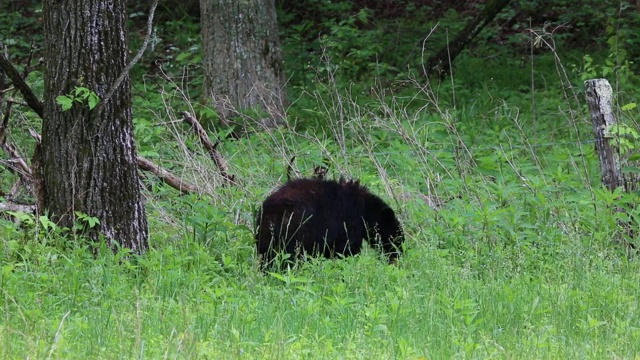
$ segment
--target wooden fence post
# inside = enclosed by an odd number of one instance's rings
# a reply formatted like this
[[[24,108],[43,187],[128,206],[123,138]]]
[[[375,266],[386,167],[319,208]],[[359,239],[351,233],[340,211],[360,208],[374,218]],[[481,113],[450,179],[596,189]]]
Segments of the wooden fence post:
[[[585,81],[586,100],[590,111],[594,134],[596,148],[600,162],[602,183],[611,191],[623,186],[623,191],[629,193],[638,190],[640,175],[636,173],[623,171],[620,149],[614,140],[617,135],[611,134],[612,126],[617,124],[613,111],[613,91],[607,79],[594,79]],[[624,220],[624,216],[617,221],[623,230],[620,234],[620,241],[631,249],[637,249],[632,241],[636,238],[638,221],[633,215],[629,214],[628,209],[633,209],[637,205],[634,200],[632,203],[620,204],[614,207],[615,212],[623,213],[628,217]]]
[[[602,174],[602,182],[608,189],[612,191],[621,186],[625,192],[632,192],[638,190],[640,183],[640,174],[636,171],[624,171],[623,165],[631,169],[630,165],[638,168],[638,161],[633,161],[629,162],[630,158],[623,161],[621,157],[620,149],[613,140],[618,135],[612,134],[612,126],[617,124],[613,109],[613,92],[609,82],[605,79],[593,79],[585,81],[585,90],[587,103],[590,111],[593,128],[596,147],[599,157]]]
[[[613,94],[612,89],[609,83],[606,79],[593,79],[585,81],[585,94],[587,103],[590,111],[594,134],[596,148],[600,161],[602,182],[609,190],[613,191],[618,187],[623,185],[623,178],[621,169],[619,151],[610,142],[606,130],[617,122],[613,113],[612,100]]]

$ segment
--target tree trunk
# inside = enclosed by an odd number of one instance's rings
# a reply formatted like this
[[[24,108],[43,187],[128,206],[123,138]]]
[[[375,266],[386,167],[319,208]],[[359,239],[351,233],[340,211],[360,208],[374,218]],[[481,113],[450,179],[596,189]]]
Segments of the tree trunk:
[[[205,75],[204,82],[205,101],[214,106],[223,124],[233,124],[233,118],[241,115],[243,110],[257,110],[258,114],[267,113],[255,119],[261,126],[272,127],[284,122],[285,80],[274,0],[200,0]],[[239,125],[252,125],[245,122]]]
[[[434,55],[428,59],[426,69],[430,73],[434,73],[441,76],[447,73],[451,70],[451,64],[473,38],[478,35],[483,28],[494,19],[497,14],[505,7],[509,4],[510,0],[490,0],[485,3],[484,8],[480,15],[469,23],[464,29],[460,31],[454,39],[447,44]]]
[[[44,116],[40,154],[43,204],[51,219],[62,226],[71,228],[78,219],[78,213],[98,218],[100,225],[88,230],[86,234],[96,241],[103,235],[113,248],[118,244],[141,254],[147,247],[148,227],[140,190],[133,139],[130,82],[128,76],[120,85],[111,98],[106,101],[99,112],[92,111],[86,102],[75,102],[70,110],[64,111],[55,103],[58,96],[71,94],[76,87],[86,87],[103,99],[125,67],[128,53],[126,29],[127,21],[126,0],[45,0],[43,4],[45,52],[45,85]]]

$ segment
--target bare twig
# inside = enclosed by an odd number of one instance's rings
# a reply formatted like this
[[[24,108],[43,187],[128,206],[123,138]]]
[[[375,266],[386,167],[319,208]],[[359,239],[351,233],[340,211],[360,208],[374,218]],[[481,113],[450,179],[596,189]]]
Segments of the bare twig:
[[[165,169],[155,164],[149,160],[143,157],[139,156],[137,158],[138,167],[143,170],[151,172],[168,185],[180,191],[184,194],[191,193],[198,193],[198,189],[193,185],[175,176]]]
[[[35,40],[32,40],[31,44],[30,45],[30,51],[25,63],[26,64],[23,70],[22,77],[24,79],[26,79],[29,74],[31,70],[31,65],[30,67],[33,58],[34,52],[34,46]]]
[[[31,136],[35,139],[37,143],[41,143],[42,137],[41,139],[41,135],[37,133],[35,129],[31,128],[28,129],[28,130]]]
[[[8,160],[2,162],[9,170],[13,172],[17,172],[20,178],[30,181],[31,177],[31,170],[26,161],[17,155],[15,149],[12,145],[8,144],[0,144],[4,150],[12,156],[12,158]]]
[[[136,55],[123,70],[119,76],[111,87],[107,93],[97,106],[95,110],[96,117],[98,117],[103,108],[105,103],[107,103],[121,84],[129,74],[131,70],[139,60],[140,60],[147,48],[152,35],[153,23],[154,14],[159,0],[154,0],[149,15],[147,23],[147,33],[143,44]]]
[[[229,174],[227,165],[225,160],[216,148],[220,142],[213,143],[209,138],[206,132],[195,117],[185,111],[182,113],[184,121],[191,125],[193,129],[200,139],[203,145],[218,168],[221,174],[226,181],[233,184],[236,180],[234,175]]]

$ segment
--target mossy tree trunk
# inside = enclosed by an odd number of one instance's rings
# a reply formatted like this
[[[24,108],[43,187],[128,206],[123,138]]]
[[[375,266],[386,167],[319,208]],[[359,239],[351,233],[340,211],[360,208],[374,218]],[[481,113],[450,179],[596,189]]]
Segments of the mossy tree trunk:
[[[258,116],[252,115],[252,119],[257,120],[257,124],[248,124],[246,119],[240,124],[246,126],[257,125],[271,128],[284,121],[285,91],[285,80],[274,0],[200,0],[205,75],[204,82],[204,90],[205,102],[213,106],[216,110],[223,124],[231,124],[249,110],[255,110]]]
[[[126,27],[127,23],[126,0],[44,0],[43,5],[45,52],[45,81],[44,114],[41,145],[38,152],[41,176],[41,200],[51,219],[62,226],[71,228],[78,219],[78,213],[97,218],[101,223],[86,232],[95,241],[104,237],[114,249],[117,244],[141,254],[147,247],[148,231],[145,211],[140,191],[133,137],[130,81],[128,75],[110,98],[102,101],[125,67],[128,53]],[[73,93],[76,87],[84,87],[96,93],[103,103],[91,110],[86,102],[76,102],[70,110],[64,111],[56,103],[56,97]]]

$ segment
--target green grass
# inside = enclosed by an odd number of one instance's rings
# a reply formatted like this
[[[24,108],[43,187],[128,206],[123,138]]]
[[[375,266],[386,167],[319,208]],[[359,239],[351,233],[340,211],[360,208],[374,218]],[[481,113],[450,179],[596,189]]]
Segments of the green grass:
[[[502,249],[493,254],[466,253],[455,256],[435,247],[427,238],[410,240],[411,249],[398,267],[388,266],[372,252],[342,261],[319,261],[304,265],[303,269],[277,276],[261,276],[250,253],[243,263],[222,265],[210,249],[188,242],[153,250],[136,262],[106,254],[95,259],[83,247],[62,251],[38,243],[3,252],[3,258],[16,257],[11,263],[3,262],[1,285],[3,314],[0,336],[0,355],[4,358],[313,358],[556,358],[632,358],[640,351],[638,262],[628,261],[602,248],[586,248],[579,243],[561,248],[545,262],[524,258],[508,260],[514,250]]]

